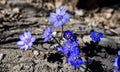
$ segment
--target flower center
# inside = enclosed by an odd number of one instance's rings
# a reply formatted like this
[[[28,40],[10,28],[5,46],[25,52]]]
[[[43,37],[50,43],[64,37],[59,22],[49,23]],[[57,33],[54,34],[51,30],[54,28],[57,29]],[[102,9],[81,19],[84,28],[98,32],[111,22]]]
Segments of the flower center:
[[[26,39],[24,40],[25,44],[27,44],[31,41],[28,39]]]
[[[72,46],[68,45],[68,49],[72,48],[70,47]]]
[[[47,33],[46,31],[46,35],[49,35],[48,31]]]
[[[76,61],[77,59],[77,57],[72,57],[74,58],[72,59]]]
[[[61,20],[63,17],[64,16],[58,15],[57,18],[59,20]]]
[[[70,35],[68,34],[65,36],[68,38],[70,38]]]
[[[97,33],[96,32],[95,37],[98,37],[99,34]]]

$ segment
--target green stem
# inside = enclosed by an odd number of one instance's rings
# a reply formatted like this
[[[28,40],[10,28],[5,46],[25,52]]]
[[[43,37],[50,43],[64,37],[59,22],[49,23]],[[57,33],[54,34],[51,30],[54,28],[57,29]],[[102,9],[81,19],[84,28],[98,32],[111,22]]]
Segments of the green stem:
[[[45,52],[47,51],[43,48],[40,48],[38,49],[34,46],[32,46],[34,49],[40,51]]]
[[[51,37],[54,39],[62,48],[62,46],[57,39],[53,36]]]
[[[39,51],[40,51],[40,50],[36,48],[36,47],[32,45],[33,48]]]
[[[62,28],[61,39],[63,36],[63,30],[64,28],[62,24]]]

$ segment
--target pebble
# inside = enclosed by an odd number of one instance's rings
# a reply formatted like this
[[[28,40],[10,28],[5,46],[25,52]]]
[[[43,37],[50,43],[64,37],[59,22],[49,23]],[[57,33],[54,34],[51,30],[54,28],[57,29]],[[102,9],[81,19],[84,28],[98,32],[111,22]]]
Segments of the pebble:
[[[120,27],[119,27],[115,29],[115,32],[118,34],[120,34]]]
[[[87,35],[83,37],[83,41],[86,42],[90,43],[91,39],[89,35]]]
[[[18,13],[20,12],[20,9],[19,8],[15,8],[14,7],[13,12]]]
[[[75,10],[76,17],[77,16],[84,16],[84,11],[82,10]]]
[[[0,53],[0,60],[2,60],[4,55],[3,53]]]
[[[113,39],[105,38],[101,38],[101,40],[99,44],[105,47],[110,46],[115,49],[117,48],[117,46],[114,40]]]
[[[1,4],[5,5],[7,1],[5,0],[0,0],[0,4]]]
[[[39,56],[39,53],[36,49],[35,51],[34,49],[33,54],[37,56],[38,54]]]
[[[110,13],[106,13],[105,15],[106,19],[110,19],[112,16],[112,14]]]
[[[84,65],[81,66],[83,67],[80,67],[81,72],[85,72],[86,66]]]

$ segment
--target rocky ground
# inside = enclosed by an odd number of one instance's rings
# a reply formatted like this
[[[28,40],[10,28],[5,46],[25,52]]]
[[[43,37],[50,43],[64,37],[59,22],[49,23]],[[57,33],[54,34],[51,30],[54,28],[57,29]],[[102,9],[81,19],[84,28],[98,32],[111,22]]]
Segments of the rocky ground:
[[[6,2],[7,1],[4,0],[0,1],[0,72],[84,72],[83,70],[87,69],[85,68],[87,67],[83,66],[84,68],[75,69],[72,67],[67,63],[66,62],[66,58],[55,50],[54,45],[57,45],[53,42],[54,43],[48,42],[49,43],[44,43],[42,37],[41,39],[43,29],[47,27],[47,26],[51,24],[47,22],[47,20],[51,11],[55,12],[55,8],[54,10],[52,10],[42,7],[42,3],[33,3],[28,1],[30,0],[23,1],[15,0],[17,1],[9,0]],[[77,9],[73,11],[67,11],[72,15],[70,19],[64,27],[64,30],[70,30],[74,32],[77,37],[79,41],[79,43],[85,55],[92,59],[93,61],[87,66],[88,70],[87,72],[110,72],[111,69],[113,69],[112,60],[113,58],[117,57],[117,52],[119,48],[120,50],[120,10],[119,5],[115,5],[106,7],[98,8],[97,8],[93,10]],[[25,51],[20,50],[16,43],[19,39],[18,40],[18,35],[23,33],[25,31],[31,31],[33,36],[37,38],[36,42],[34,43],[34,47],[37,49],[31,48]],[[89,48],[93,50],[94,46],[89,37],[89,35],[92,30],[95,30],[100,32],[104,34],[104,37],[99,44],[98,49],[99,47],[99,51],[97,51],[97,53],[93,55],[89,55],[88,52],[90,51]],[[58,34],[62,33],[61,32],[61,28],[57,28],[53,30],[59,33]],[[81,35],[84,42],[84,43],[80,40]],[[79,28],[80,26],[82,29],[81,31]]]

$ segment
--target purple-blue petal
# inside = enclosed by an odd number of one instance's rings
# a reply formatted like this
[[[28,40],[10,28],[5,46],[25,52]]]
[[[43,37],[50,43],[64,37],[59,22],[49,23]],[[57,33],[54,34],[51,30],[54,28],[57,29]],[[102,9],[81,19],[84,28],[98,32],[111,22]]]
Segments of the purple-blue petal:
[[[25,37],[23,35],[19,35],[20,40],[25,40]]]
[[[45,38],[44,41],[45,42],[47,42],[50,38],[50,36],[49,36]]]
[[[56,14],[60,14],[60,9],[58,8],[56,8]]]
[[[61,15],[64,15],[66,11],[66,8],[62,8],[61,11]]]
[[[113,72],[118,72],[118,70],[117,69],[113,69]]]
[[[19,49],[24,50],[25,46],[25,45],[19,47],[21,48]]]
[[[54,24],[54,27],[58,27],[59,25],[57,20]]]
[[[79,57],[78,64],[80,64],[80,65],[84,64],[83,60],[80,58]]]
[[[63,24],[67,22],[67,19],[62,19],[62,22]]]
[[[30,47],[31,47],[33,43],[31,42],[27,45]]]
[[[56,50],[62,52],[62,50],[63,50],[61,46],[56,46]]]
[[[57,14],[55,13],[50,13],[50,17],[55,18],[56,18]]]
[[[54,22],[58,19],[50,17],[48,20],[50,22]]]
[[[58,21],[58,25],[61,26],[63,24],[62,21]]]
[[[28,36],[27,32],[24,32],[24,37],[27,38],[28,38]]]
[[[26,44],[24,50],[27,50],[29,46],[27,45]]]
[[[69,19],[71,15],[70,14],[66,14],[62,17],[65,19]]]
[[[34,42],[36,39],[37,38],[31,38],[31,42]]]
[[[24,41],[19,41],[15,44],[20,45],[24,45]]]
[[[31,32],[29,30],[27,33],[27,38],[31,38]]]

